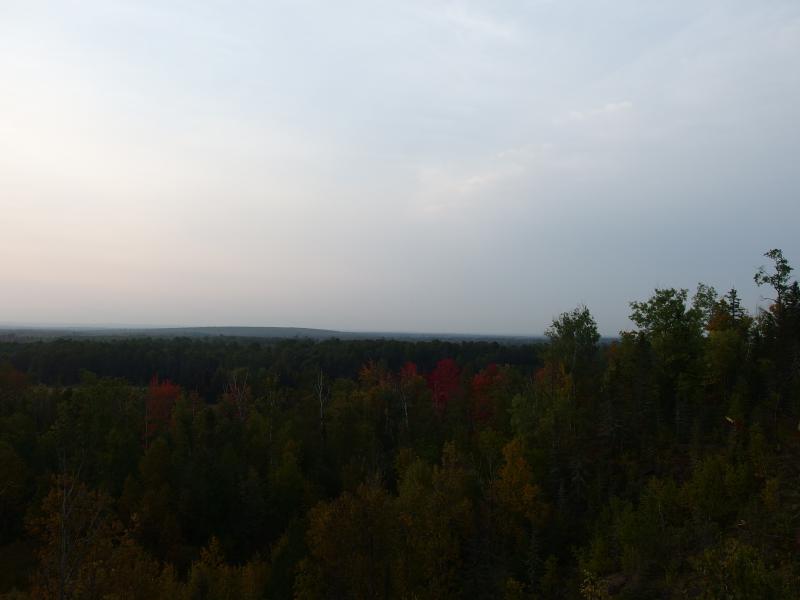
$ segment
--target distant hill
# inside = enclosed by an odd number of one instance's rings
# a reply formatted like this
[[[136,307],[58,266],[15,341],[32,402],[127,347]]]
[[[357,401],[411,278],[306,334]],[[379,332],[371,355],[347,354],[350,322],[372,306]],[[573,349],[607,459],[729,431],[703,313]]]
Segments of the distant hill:
[[[509,344],[524,343],[542,340],[541,336],[524,336],[439,333],[377,332],[349,332],[323,329],[292,327],[209,326],[205,327],[169,327],[145,328],[99,327],[0,327],[0,340],[8,341],[19,340],[41,340],[57,338],[130,338],[153,337],[166,338],[187,337],[196,338],[225,337],[237,339],[313,339],[320,340],[336,338],[350,340],[379,339],[407,340],[492,341]]]
[[[325,339],[346,335],[341,332],[330,330],[309,328],[287,327],[258,327],[236,326],[209,326],[207,327],[181,327],[116,330],[113,335],[144,337],[209,337],[270,338],[283,339],[298,338]],[[108,331],[98,330],[93,335],[108,335]]]
[[[305,338],[318,339],[326,339],[345,336],[345,333],[330,330],[288,327],[269,327],[213,326],[211,327],[158,327],[154,328],[94,327],[28,327],[22,328],[0,327],[0,338],[6,339],[13,338],[36,339],[63,338],[88,338],[107,337],[112,338],[127,337],[224,337],[277,339]]]

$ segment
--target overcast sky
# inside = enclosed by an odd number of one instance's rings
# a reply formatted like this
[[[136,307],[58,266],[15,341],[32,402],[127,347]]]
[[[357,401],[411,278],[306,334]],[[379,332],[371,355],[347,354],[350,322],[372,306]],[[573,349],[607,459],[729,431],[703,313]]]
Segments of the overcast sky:
[[[0,0],[0,322],[51,324],[266,325],[371,330],[540,334],[556,314],[585,302],[607,335],[628,327],[628,301],[647,298],[655,286],[693,287],[702,280],[722,290],[737,286],[752,310],[764,291],[755,289],[751,277],[767,249],[780,246],[793,264],[800,265],[800,1],[661,1],[634,0],[447,2],[416,0],[214,2],[197,0],[66,1]]]

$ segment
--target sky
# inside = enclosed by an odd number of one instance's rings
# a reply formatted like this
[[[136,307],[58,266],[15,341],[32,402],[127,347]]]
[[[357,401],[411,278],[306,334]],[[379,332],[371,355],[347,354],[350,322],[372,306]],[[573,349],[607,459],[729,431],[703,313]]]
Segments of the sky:
[[[735,285],[752,311],[763,301],[751,278],[769,248],[780,247],[792,264],[800,264],[800,5],[797,0],[653,0],[339,1],[0,0],[0,324],[239,325],[318,327],[345,330],[540,335],[558,313],[587,304],[604,335],[631,328],[628,302],[648,298],[655,287],[695,287],[701,280],[724,291]]]

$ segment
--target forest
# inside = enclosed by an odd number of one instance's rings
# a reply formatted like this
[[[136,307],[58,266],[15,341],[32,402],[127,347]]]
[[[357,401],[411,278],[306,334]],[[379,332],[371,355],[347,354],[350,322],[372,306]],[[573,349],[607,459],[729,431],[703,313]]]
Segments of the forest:
[[[744,309],[738,290],[660,288],[629,305],[632,329],[602,343],[590,309],[581,305],[554,318],[542,343],[502,344],[488,341],[179,339],[63,339],[0,342],[0,598],[114,599],[399,598],[599,599],[603,598],[796,599],[800,588],[800,288],[782,251],[774,249],[752,279],[766,300],[755,314]]]

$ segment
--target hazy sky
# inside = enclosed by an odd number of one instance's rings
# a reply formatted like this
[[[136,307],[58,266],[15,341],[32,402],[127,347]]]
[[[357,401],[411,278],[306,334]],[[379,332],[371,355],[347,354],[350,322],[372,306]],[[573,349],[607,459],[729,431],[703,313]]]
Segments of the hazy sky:
[[[760,299],[751,279],[764,251],[777,246],[800,267],[800,1],[662,1],[640,0],[445,2],[430,0],[171,2],[164,0],[0,1],[0,323],[29,323],[193,325],[288,325],[344,329],[539,334],[556,314],[584,302],[607,334],[629,327],[627,301],[646,298],[655,286],[692,287],[701,280],[724,290],[737,285],[752,310]]]

